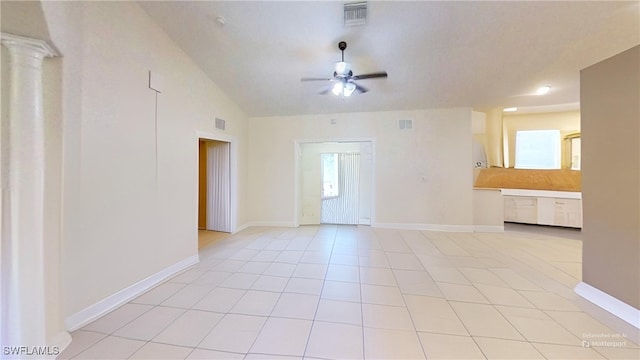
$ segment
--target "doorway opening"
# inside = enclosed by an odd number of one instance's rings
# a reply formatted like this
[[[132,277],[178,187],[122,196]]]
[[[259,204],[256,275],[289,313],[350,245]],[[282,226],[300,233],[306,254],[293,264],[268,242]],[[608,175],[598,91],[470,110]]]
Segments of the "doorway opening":
[[[224,238],[232,232],[231,201],[231,143],[226,141],[198,138],[198,247],[201,248]]]
[[[372,221],[373,185],[373,141],[342,141],[340,142],[311,142],[299,143],[297,167],[297,223],[301,225],[335,224],[348,225],[371,225]]]

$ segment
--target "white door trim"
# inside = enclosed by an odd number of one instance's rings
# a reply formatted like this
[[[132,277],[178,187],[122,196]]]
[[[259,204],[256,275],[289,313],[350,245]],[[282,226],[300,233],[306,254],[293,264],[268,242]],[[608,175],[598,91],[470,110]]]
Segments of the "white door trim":
[[[213,133],[196,130],[196,140],[210,140],[226,142],[230,143],[230,185],[229,189],[230,193],[230,219],[231,225],[230,229],[232,233],[236,231],[237,221],[238,177],[238,146],[237,139],[233,136],[225,134]],[[198,141],[195,142],[196,164],[196,174],[198,174],[199,168],[198,169],[199,160]],[[197,209],[198,189],[197,182],[194,188],[194,197],[195,203],[194,208]],[[196,222],[195,227],[197,229],[197,215],[194,220]]]

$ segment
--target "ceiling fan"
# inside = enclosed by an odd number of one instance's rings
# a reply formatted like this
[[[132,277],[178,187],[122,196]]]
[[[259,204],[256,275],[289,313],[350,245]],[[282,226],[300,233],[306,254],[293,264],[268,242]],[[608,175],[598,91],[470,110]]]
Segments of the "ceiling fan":
[[[302,78],[301,81],[331,81],[333,84],[319,92],[321,94],[325,94],[331,91],[337,96],[341,95],[346,97],[351,96],[354,91],[364,93],[368,91],[368,89],[356,83],[355,80],[360,80],[376,78],[385,78],[388,76],[386,72],[382,71],[373,73],[354,75],[351,69],[351,64],[344,61],[344,51],[347,47],[347,43],[343,41],[338,43],[338,47],[341,52],[341,61],[336,63],[334,72],[332,78]]]

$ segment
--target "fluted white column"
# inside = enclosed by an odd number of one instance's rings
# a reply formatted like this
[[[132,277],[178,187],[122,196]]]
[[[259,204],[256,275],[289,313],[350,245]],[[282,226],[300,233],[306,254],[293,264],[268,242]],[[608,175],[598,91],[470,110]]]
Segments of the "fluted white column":
[[[1,33],[2,45],[8,50],[10,57],[10,79],[8,136],[3,137],[9,142],[3,145],[2,161],[8,161],[7,173],[2,185],[7,187],[3,193],[2,256],[2,288],[3,292],[2,315],[2,338],[4,346],[47,346],[46,333],[44,267],[43,247],[45,239],[43,231],[44,197],[44,177],[45,171],[42,70],[43,58],[55,56],[55,51],[43,41]]]

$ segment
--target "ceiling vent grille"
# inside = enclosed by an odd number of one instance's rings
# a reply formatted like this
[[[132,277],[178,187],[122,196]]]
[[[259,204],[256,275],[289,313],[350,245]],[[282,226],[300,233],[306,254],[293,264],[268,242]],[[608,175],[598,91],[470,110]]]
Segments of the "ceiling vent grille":
[[[367,16],[367,2],[358,2],[356,3],[350,3],[344,4],[344,26],[352,26],[365,25]]]

